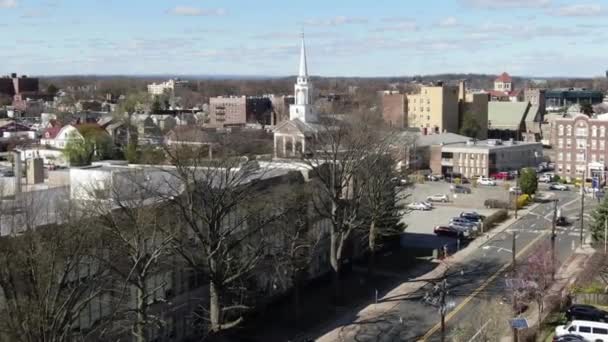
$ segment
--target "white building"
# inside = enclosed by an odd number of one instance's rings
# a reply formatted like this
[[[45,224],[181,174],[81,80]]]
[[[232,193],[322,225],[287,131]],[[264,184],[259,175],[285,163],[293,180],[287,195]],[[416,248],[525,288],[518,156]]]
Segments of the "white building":
[[[186,85],[188,81],[182,81],[178,79],[172,79],[165,82],[159,83],[152,83],[147,86],[149,94],[154,95],[162,95],[167,92],[172,93],[177,89]]]

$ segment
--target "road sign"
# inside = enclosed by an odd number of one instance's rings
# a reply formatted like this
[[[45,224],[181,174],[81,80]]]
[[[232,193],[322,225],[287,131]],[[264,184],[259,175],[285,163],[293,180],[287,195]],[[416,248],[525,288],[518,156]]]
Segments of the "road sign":
[[[523,329],[527,329],[529,327],[527,319],[523,318],[515,318],[509,321],[512,328],[519,330]]]

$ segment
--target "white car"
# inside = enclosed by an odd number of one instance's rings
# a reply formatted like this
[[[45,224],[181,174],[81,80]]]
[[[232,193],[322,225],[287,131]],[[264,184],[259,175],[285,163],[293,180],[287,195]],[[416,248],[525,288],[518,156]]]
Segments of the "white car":
[[[538,179],[538,182],[544,183],[548,183],[551,182],[552,177],[546,174],[542,174]]]
[[[449,201],[449,199],[447,195],[445,194],[433,194],[435,195],[428,196],[427,199],[428,202],[441,202],[445,203]]]
[[[509,192],[519,194],[522,192],[521,188],[517,186],[512,186],[514,187],[510,187]]]
[[[407,208],[411,209],[412,210],[420,210],[424,211],[432,209],[422,203],[416,202],[408,205]]]
[[[490,186],[496,186],[496,182],[490,178],[480,177],[477,183],[481,185]]]
[[[565,191],[569,189],[567,185],[563,184],[551,184],[549,188],[551,190]]]
[[[428,208],[429,210],[433,208],[434,207],[432,203],[427,201],[421,201],[420,203]]]

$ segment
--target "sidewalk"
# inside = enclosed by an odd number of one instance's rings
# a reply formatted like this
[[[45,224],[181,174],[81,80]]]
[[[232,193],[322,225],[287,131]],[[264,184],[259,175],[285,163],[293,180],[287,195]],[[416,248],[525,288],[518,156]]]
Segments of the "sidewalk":
[[[333,322],[334,329],[320,337],[315,341],[324,342],[342,341],[351,340],[351,336],[355,336],[359,327],[361,322],[371,321],[391,312],[391,311],[401,303],[393,301],[381,301],[388,298],[403,297],[411,296],[428,283],[424,280],[437,278],[441,277],[448,267],[444,263],[439,263],[437,267],[431,271],[421,276],[404,282],[389,292],[379,300],[379,304],[371,304],[356,313],[357,320],[347,322],[343,319]],[[508,219],[490,231],[479,236],[465,248],[450,256],[447,261],[456,262],[461,262],[485,243],[497,235],[503,232],[518,220],[511,216]],[[522,217],[528,214],[541,204],[536,203],[527,208],[518,211],[518,217]],[[352,317],[352,314],[347,316]]]

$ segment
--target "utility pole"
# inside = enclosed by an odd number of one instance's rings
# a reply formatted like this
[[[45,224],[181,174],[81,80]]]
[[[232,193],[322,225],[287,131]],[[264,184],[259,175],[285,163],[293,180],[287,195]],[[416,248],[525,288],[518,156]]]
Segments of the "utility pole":
[[[606,218],[605,219],[604,236],[604,253],[606,254],[608,251],[607,239],[608,229],[608,217]]]
[[[551,252],[552,268],[551,277],[552,281],[555,281],[556,263],[555,251],[556,233],[557,208],[558,200],[559,199],[554,199],[554,207],[552,224],[551,245]]]
[[[441,284],[440,287],[440,304],[441,326],[441,342],[445,342],[445,317],[447,310],[447,305],[446,301],[447,293],[447,281],[445,273],[442,278]]]

